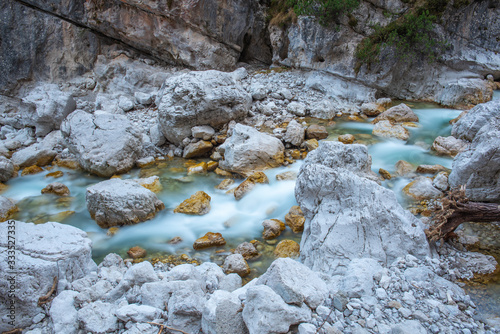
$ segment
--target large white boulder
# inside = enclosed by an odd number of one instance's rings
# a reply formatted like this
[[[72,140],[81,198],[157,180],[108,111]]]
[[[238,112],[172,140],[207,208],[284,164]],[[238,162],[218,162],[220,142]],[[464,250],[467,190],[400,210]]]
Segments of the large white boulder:
[[[66,145],[72,153],[76,155],[78,161],[82,168],[90,172],[103,177],[109,177],[115,174],[126,172],[132,168],[139,156],[142,146],[142,136],[133,126],[131,122],[124,116],[116,114],[90,114],[81,110],[77,110],[68,116],[61,126],[61,131]]]
[[[232,131],[232,135],[219,147],[219,151],[224,155],[224,159],[219,162],[219,167],[225,170],[247,176],[256,171],[261,171],[267,168],[279,167],[284,162],[284,146],[280,140],[270,135],[261,132],[251,127],[240,124],[236,124]]]
[[[6,236],[0,240],[0,286],[0,300],[15,302],[15,326],[10,325],[10,312],[7,301],[0,304],[0,331],[6,331],[16,328],[24,328],[31,325],[34,317],[44,311],[38,304],[39,298],[48,293],[53,284],[54,277],[58,278],[58,291],[62,291],[67,284],[85,276],[97,268],[91,257],[91,242],[86,233],[72,226],[51,222],[39,225],[17,221],[13,223],[5,222],[0,224],[0,235]],[[7,257],[11,256],[8,239],[8,235],[15,236],[15,262]],[[11,285],[15,286],[15,292],[10,289]],[[8,233],[15,230],[15,233]]]
[[[87,208],[91,216],[101,228],[108,228],[113,226],[132,225],[153,218],[157,211],[164,209],[164,205],[153,192],[140,185],[136,181],[116,179],[106,180],[87,188],[86,196]]]
[[[452,131],[452,135],[457,138],[469,141],[472,141],[481,128],[492,120],[495,119],[500,120],[500,100],[495,100],[487,103],[477,105],[470,110],[453,125]]]
[[[195,71],[174,75],[166,79],[158,94],[156,102],[158,106],[158,120],[162,131],[167,140],[177,145],[186,137],[190,136],[192,127],[198,125],[209,125],[216,128],[232,120],[240,119],[246,115],[252,101],[252,96],[240,85],[240,79],[246,75],[246,70],[239,69],[231,73],[222,72],[213,70],[205,71]]]
[[[411,254],[421,258],[430,254],[429,247],[420,221],[400,206],[394,193],[371,180],[373,176],[370,169],[371,161],[365,145],[345,145],[334,142],[322,142],[319,148],[309,154],[299,173],[295,190],[296,198],[306,218],[301,244],[301,261],[313,270],[331,274],[344,273],[349,262],[357,258],[373,258],[387,265],[400,256]]]

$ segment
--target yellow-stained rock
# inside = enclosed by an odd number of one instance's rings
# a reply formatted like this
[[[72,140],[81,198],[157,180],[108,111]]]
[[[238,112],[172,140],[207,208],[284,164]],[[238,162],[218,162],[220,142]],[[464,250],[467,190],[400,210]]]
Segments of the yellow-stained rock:
[[[63,184],[58,182],[48,184],[45,188],[44,187],[41,191],[42,194],[53,194],[59,196],[67,196],[71,193],[67,186]]]
[[[343,134],[345,135],[341,135],[338,137],[338,141],[343,143],[344,144],[351,144],[355,141],[355,137],[351,134]]]
[[[419,165],[416,170],[417,173],[426,174],[435,174],[439,172],[446,171],[448,171],[448,169],[441,165],[437,164],[435,165]]]
[[[208,141],[200,140],[199,142],[193,143],[188,144],[184,149],[183,153],[183,157],[187,159],[191,158],[200,157],[209,154],[213,147],[212,143]]]
[[[419,125],[415,123],[411,122],[404,122],[402,125],[406,127],[417,128],[419,127]]]
[[[43,170],[41,167],[35,165],[28,167],[24,168],[21,174],[21,176],[31,175],[36,174],[44,171]]]
[[[119,230],[119,228],[117,227],[112,227],[110,228],[109,228],[106,234],[106,235],[110,237],[115,235]]]
[[[41,214],[36,216],[32,219],[33,223],[38,224],[42,224],[48,222],[62,222],[66,219],[74,214],[76,212],[72,211],[68,210],[69,211],[65,211],[54,214]]]
[[[207,170],[210,171],[215,171],[218,167],[219,163],[216,161],[209,161],[207,164]]]
[[[214,171],[216,174],[223,177],[230,178],[234,177],[232,173],[221,169],[222,168],[217,167]]]
[[[163,189],[162,185],[158,176],[151,176],[151,177],[134,180],[135,181],[140,185],[149,190],[155,193],[159,193]]]
[[[2,222],[8,220],[14,213],[18,211],[18,208],[12,200],[4,197],[0,197],[0,222]]]
[[[403,160],[399,160],[395,165],[396,169],[396,174],[399,176],[405,176],[413,172],[414,171],[414,167],[408,162]]]
[[[290,151],[290,155],[293,159],[297,159],[296,160],[301,158],[301,152],[297,149],[295,149]]]
[[[207,164],[206,162],[202,162],[188,167],[187,169],[187,173],[188,175],[199,174],[206,174],[207,172]]]
[[[275,258],[276,257],[289,257],[294,258],[299,256],[300,254],[300,247],[298,243],[292,240],[291,240],[286,239],[279,242],[274,251]]]
[[[181,204],[174,209],[174,213],[181,213],[195,215],[202,215],[207,214],[210,210],[210,203],[211,197],[203,191],[198,191],[188,199],[184,200]]]
[[[237,187],[234,191],[234,195],[236,200],[239,200],[254,188],[257,183],[263,184],[267,184],[270,182],[269,181],[266,175],[262,172],[256,172],[251,175]]]
[[[387,170],[380,168],[379,170],[379,174],[381,175],[384,180],[389,180],[393,177],[391,175]]]
[[[326,128],[323,126],[316,124],[312,124],[307,128],[306,133],[306,138],[309,139],[314,139],[319,140],[324,139],[328,137],[328,133]]]
[[[71,159],[55,159],[52,163],[52,164],[60,167],[64,167],[70,169],[77,170],[75,169],[80,169],[80,166],[77,160]]]
[[[222,246],[226,244],[226,240],[222,237],[221,233],[217,233],[209,232],[202,237],[198,239],[194,242],[193,247],[196,250],[206,249],[206,248]]]
[[[304,228],[305,218],[301,209],[300,206],[292,206],[288,214],[285,215],[285,221],[287,225],[291,228],[294,233],[298,233],[302,232]]]
[[[184,240],[180,237],[178,236],[176,237],[175,237],[168,241],[168,244],[173,244],[173,245],[181,243]]]
[[[276,175],[276,180],[278,181],[291,180],[295,180],[297,177],[297,173],[293,171],[288,171]]]
[[[234,184],[234,180],[232,179],[224,179],[220,184],[215,187],[217,189],[221,190],[225,190],[229,189],[230,186]]]
[[[1,192],[5,191],[8,187],[8,186],[2,183],[0,183],[0,192]]]
[[[318,141],[315,139],[309,139],[304,142],[304,144],[307,150],[310,151],[315,150],[319,145]]]
[[[284,223],[281,221],[277,219],[268,219],[263,222],[262,225],[264,228],[262,235],[264,239],[268,240],[277,238],[286,227]]]
[[[144,249],[138,246],[134,246],[127,251],[127,255],[131,258],[133,259],[142,258],[146,256],[147,255],[147,251]]]
[[[117,174],[113,175],[109,178],[112,179],[122,179],[121,175],[115,175]]]
[[[45,175],[46,179],[48,177],[59,178],[63,176],[65,174],[61,171],[54,171],[56,172],[47,173],[49,174]]]

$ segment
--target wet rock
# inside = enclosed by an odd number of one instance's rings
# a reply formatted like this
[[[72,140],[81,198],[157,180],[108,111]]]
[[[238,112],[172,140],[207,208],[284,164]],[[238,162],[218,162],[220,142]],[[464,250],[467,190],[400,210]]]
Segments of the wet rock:
[[[8,219],[16,212],[18,211],[16,204],[10,199],[3,196],[0,196],[0,222],[6,221]]]
[[[255,258],[259,256],[259,253],[253,244],[249,242],[245,242],[239,245],[238,245],[234,252],[234,253],[241,254],[245,260],[247,260]]]
[[[418,122],[419,120],[418,116],[413,112],[411,108],[409,108],[406,104],[402,103],[387,110],[375,118],[374,123],[377,123],[381,121],[386,120],[390,121],[394,123],[413,122]]]
[[[266,175],[262,172],[256,172],[251,175],[238,186],[234,191],[234,195],[236,200],[239,200],[254,188],[256,184],[266,184],[270,183]]]
[[[297,173],[292,171],[288,171],[276,175],[276,180],[279,181],[291,180],[295,180],[297,176]]]
[[[287,257],[294,258],[298,257],[300,254],[300,247],[298,243],[292,240],[285,239],[285,240],[280,241],[277,245],[274,251],[274,256],[276,257],[283,258]]]
[[[216,189],[222,190],[226,190],[230,188],[234,183],[234,180],[232,179],[224,179],[220,184],[216,186]]]
[[[15,170],[14,165],[11,160],[8,159],[0,155],[0,182],[5,182],[15,176]]]
[[[273,239],[277,238],[286,227],[284,223],[281,221],[277,219],[268,219],[263,222],[262,225],[264,227],[264,231],[262,233],[263,238],[267,240]]]
[[[208,248],[213,247],[217,247],[222,246],[226,244],[225,240],[220,233],[217,233],[207,232],[203,237],[199,238],[194,242],[193,247],[195,250],[199,250]]]
[[[142,258],[146,256],[147,255],[147,251],[144,249],[138,246],[134,246],[127,251],[127,255],[131,258],[133,259]]]
[[[192,128],[191,127],[191,131],[193,138],[198,138],[207,141],[211,140],[214,135],[215,135],[215,130],[210,126],[206,125],[202,125],[200,126],[196,126]]]
[[[422,200],[436,198],[443,196],[443,194],[440,190],[435,188],[433,185],[432,179],[425,177],[418,177],[417,179],[411,182],[403,188],[403,192],[408,196],[416,200]]]
[[[211,197],[203,191],[198,191],[188,199],[185,200],[174,209],[174,213],[181,213],[195,215],[202,215],[207,214],[210,210],[210,205]]]
[[[395,165],[396,169],[396,174],[399,176],[405,176],[413,172],[414,171],[414,167],[410,163],[403,160],[399,160]]]
[[[47,165],[52,162],[55,157],[57,153],[51,149],[46,148],[39,144],[33,144],[33,145],[18,151],[13,154],[11,159],[14,164],[22,168],[35,165],[42,167]]]
[[[83,169],[90,172],[103,177],[110,177],[113,175],[126,172],[134,166],[137,159],[142,148],[142,137],[125,116],[114,114],[90,114],[81,110],[77,110],[68,116],[61,126],[61,130],[65,143],[69,149],[77,158],[78,162]]]
[[[366,115],[370,117],[375,116],[377,116],[385,111],[385,107],[377,103],[373,102],[369,102],[367,103],[363,103],[361,106],[360,110]]]
[[[316,150],[319,145],[318,141],[315,139],[309,139],[305,141],[304,145],[308,151]]]
[[[404,141],[408,140],[410,134],[408,130],[402,126],[398,124],[393,124],[387,120],[381,120],[375,124],[373,129],[372,134],[377,136],[389,138],[396,138]]]
[[[201,163],[193,165],[188,167],[188,175],[199,174],[206,174],[208,169],[207,163],[205,162],[201,162]]]
[[[435,174],[442,171],[446,171],[449,170],[445,167],[441,165],[419,165],[416,170],[417,173],[426,174]]]
[[[379,170],[379,174],[381,175],[384,180],[390,180],[392,178],[390,173],[386,170],[381,168]]]
[[[114,226],[133,225],[153,218],[157,211],[164,209],[164,205],[156,196],[153,192],[141,186],[134,181],[124,180],[114,178],[97,184],[87,188],[86,196],[87,208],[91,216],[101,228],[108,228]]]
[[[297,102],[292,102],[287,105],[287,111],[292,114],[297,116],[302,117],[306,115],[306,107],[303,103]]]
[[[57,290],[62,291],[65,286],[83,277],[96,270],[96,266],[91,257],[91,242],[86,233],[72,226],[51,222],[40,225],[16,222],[15,226],[16,236],[16,268],[17,272],[15,301],[16,305],[16,316],[15,327],[25,328],[31,325],[34,317],[44,310],[38,304],[39,298],[50,290],[53,285],[54,277],[58,278],[59,286]],[[7,239],[0,241],[0,271],[6,273],[10,271],[7,259]],[[0,318],[4,320],[0,324],[0,330],[5,331],[15,328],[7,325],[9,311],[3,303],[0,307]],[[9,228],[7,223],[0,223],[0,234],[7,237]],[[0,275],[0,286],[5,287],[9,286],[8,275]],[[4,300],[9,300],[7,288],[1,288],[0,297]]]
[[[325,283],[319,276],[319,275],[297,261],[287,258],[280,258],[275,260],[263,275],[258,279],[257,284],[262,284],[267,286],[274,290],[277,294],[281,296],[286,303],[300,306],[305,302],[311,309],[315,309],[322,304],[328,294],[328,289]]]
[[[54,171],[56,172],[52,172],[45,175],[46,179],[48,177],[59,178],[63,176],[65,174],[61,171]]]
[[[268,168],[272,168],[280,166],[284,160],[284,147],[281,141],[276,138],[258,131],[248,126],[240,124],[236,124],[232,131],[232,135],[219,147],[219,151],[224,154],[224,160],[219,161],[219,166],[223,169],[232,172],[244,175],[249,175],[255,171],[261,171]]]
[[[240,83],[240,78],[246,74],[245,69],[239,69],[233,72],[228,73],[211,70],[207,71],[180,73],[167,78],[158,95],[156,103],[158,107],[158,120],[163,133],[167,140],[176,145],[180,144],[183,139],[191,135],[191,127],[199,125],[209,125],[213,127],[217,127],[227,123],[232,120],[236,120],[245,116],[252,101],[251,95],[244,90]]]
[[[312,124],[307,128],[306,133],[306,138],[309,139],[318,139],[316,140],[326,139],[328,136],[328,132],[325,127],[317,124]]]
[[[235,176],[230,172],[220,169],[222,168],[217,167],[214,171],[214,173],[220,176],[230,178]]]
[[[304,140],[305,138],[305,130],[297,121],[293,120],[288,124],[286,131],[284,138],[283,137],[284,142],[289,143],[294,146],[300,146]]]
[[[351,144],[355,141],[355,137],[351,134],[345,134],[338,137],[338,141],[344,144]]]
[[[182,238],[177,236],[178,237],[175,237],[168,241],[168,244],[173,244],[173,245],[181,243],[183,240]]]
[[[150,176],[152,177],[138,179],[130,180],[136,182],[143,187],[155,193],[160,193],[163,188],[161,184],[160,179],[158,176]]]
[[[373,181],[379,178],[371,172],[371,160],[365,145],[345,145],[335,142],[322,142],[319,148],[309,154],[300,170],[295,191],[298,202],[306,218],[301,246],[301,258],[303,263],[313,270],[328,273],[342,273],[349,262],[357,258],[370,257],[388,264],[401,255],[412,254],[418,257],[426,257],[429,251],[421,222],[400,206],[394,193]],[[337,189],[333,193],[330,189]]]
[[[292,206],[288,213],[285,215],[285,219],[286,225],[287,225],[291,228],[294,233],[299,233],[303,231],[304,227],[305,218],[301,209],[300,206]]]
[[[462,140],[456,138],[452,136],[444,137],[439,136],[433,141],[432,148],[437,154],[442,155],[451,156],[453,157],[467,149],[468,143]]]
[[[307,306],[299,307],[286,304],[280,296],[269,287],[264,285],[259,285],[248,288],[244,309],[242,313],[244,321],[250,333],[270,333],[274,332],[281,333],[287,333],[291,325],[297,324],[311,320],[311,311]]]
[[[22,176],[37,174],[43,172],[43,170],[41,167],[34,165],[35,166],[30,166],[23,169],[21,173],[21,177]]]
[[[184,149],[183,154],[183,158],[189,159],[191,158],[202,157],[208,155],[211,151],[213,147],[212,142],[202,140],[195,143],[191,143],[187,145]]]
[[[42,194],[54,194],[58,196],[69,196],[70,192],[70,191],[67,186],[63,184],[58,182],[48,184],[45,188],[44,187],[41,191]]]
[[[216,168],[217,170],[219,163],[216,161],[209,161],[207,164],[207,171],[215,171]]]
[[[234,273],[238,274],[240,277],[244,277],[249,275],[250,273],[250,268],[247,263],[243,256],[240,254],[233,254],[226,257],[226,258],[223,265],[224,272],[227,274]]]

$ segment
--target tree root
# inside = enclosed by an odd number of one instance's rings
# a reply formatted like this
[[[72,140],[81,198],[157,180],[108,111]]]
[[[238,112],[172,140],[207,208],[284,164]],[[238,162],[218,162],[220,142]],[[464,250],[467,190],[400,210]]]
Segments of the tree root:
[[[44,304],[49,302],[51,299],[52,294],[55,292],[57,285],[58,281],[58,277],[54,277],[53,282],[53,284],[51,288],[46,295],[43,296],[39,298],[38,302],[38,306],[40,306]]]
[[[185,334],[190,334],[181,330],[170,327],[162,324],[150,322],[146,322],[149,324],[155,325],[160,327],[158,334],[162,334],[164,328],[169,329],[167,330],[176,331]]]

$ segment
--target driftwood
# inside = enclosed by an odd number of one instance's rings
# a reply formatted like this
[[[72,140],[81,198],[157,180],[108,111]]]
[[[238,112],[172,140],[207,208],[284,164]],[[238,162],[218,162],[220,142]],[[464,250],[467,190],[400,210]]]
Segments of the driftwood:
[[[162,324],[151,322],[146,322],[149,324],[155,325],[160,327],[158,334],[162,334],[164,328],[169,330],[172,331],[176,331],[185,334],[190,334],[184,331],[167,326]]]
[[[22,329],[17,328],[15,329],[1,333],[4,334],[20,334],[22,333]]]
[[[48,292],[48,293],[43,296],[39,298],[38,302],[38,306],[40,306],[50,301],[50,299],[52,295],[55,291],[57,286],[58,281],[58,277],[54,277],[53,282],[53,284],[51,288]]]
[[[500,205],[495,203],[471,202],[465,195],[465,186],[458,189],[452,189],[445,198],[442,199],[441,206],[435,209],[432,218],[433,223],[428,230],[424,231],[430,241],[436,241],[442,239],[448,239],[459,225],[465,222],[495,222],[500,221]]]

